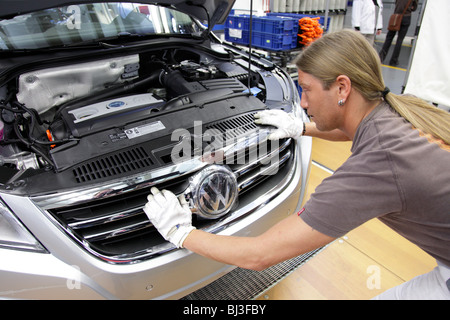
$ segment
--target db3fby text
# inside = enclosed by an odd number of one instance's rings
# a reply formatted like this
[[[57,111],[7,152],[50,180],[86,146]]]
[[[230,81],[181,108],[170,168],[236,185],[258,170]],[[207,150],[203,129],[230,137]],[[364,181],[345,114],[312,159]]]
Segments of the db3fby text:
[[[251,315],[263,315],[265,310],[266,305],[252,304],[229,304],[225,307],[207,306],[195,306],[192,304],[189,306],[185,306],[183,309],[183,315],[204,315],[212,317],[212,318],[219,314],[225,314],[234,316]]]

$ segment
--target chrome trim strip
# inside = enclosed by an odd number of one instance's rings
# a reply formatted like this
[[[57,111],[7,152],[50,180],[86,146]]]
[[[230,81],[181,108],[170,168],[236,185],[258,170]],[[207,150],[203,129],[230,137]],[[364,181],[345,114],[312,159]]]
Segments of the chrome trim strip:
[[[69,227],[75,230],[77,230],[90,227],[94,225],[98,226],[99,225],[108,223],[138,215],[142,213],[142,208],[134,208],[122,211],[108,215],[91,219],[87,219],[80,221],[68,224]]]
[[[178,177],[191,174],[199,170],[209,163],[201,162],[201,158],[197,158],[185,162],[181,164],[168,167],[161,168],[155,171],[148,171],[131,176],[123,180],[116,179],[106,184],[99,184],[86,188],[81,187],[56,194],[49,194],[31,197],[32,201],[38,206],[44,209],[48,209],[75,205],[95,200],[123,194],[131,191],[149,187],[172,179]]]
[[[281,165],[282,165],[291,157],[291,153],[289,150],[279,161],[269,166],[261,168],[260,172],[254,174],[238,184],[238,191],[240,192],[257,181],[261,179],[265,176],[271,175],[276,173]]]
[[[151,227],[153,225],[148,221],[144,221],[137,223],[123,227],[97,233],[90,234],[84,236],[84,239],[88,241],[99,241],[109,239],[142,229]]]
[[[262,163],[269,160],[270,159],[284,151],[290,144],[291,143],[291,139],[289,138],[280,146],[275,150],[268,153],[264,156],[257,159],[251,163],[248,164],[243,166],[237,170],[236,169],[235,174],[237,178],[242,175],[249,171],[258,166]]]

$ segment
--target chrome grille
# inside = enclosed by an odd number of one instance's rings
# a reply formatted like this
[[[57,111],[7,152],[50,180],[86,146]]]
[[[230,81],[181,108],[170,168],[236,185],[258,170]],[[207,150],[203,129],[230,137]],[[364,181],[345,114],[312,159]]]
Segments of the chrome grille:
[[[154,185],[161,189],[168,189],[177,194],[183,193],[189,177],[197,171],[194,170],[183,175],[164,176],[164,179],[152,179],[153,183],[143,181],[140,185],[123,189],[119,192],[109,191],[101,191],[87,199],[75,201],[73,205],[61,206],[64,201],[62,196],[60,200],[34,199],[37,204],[46,209],[65,231],[69,234],[81,245],[92,254],[106,261],[114,263],[126,263],[144,260],[174,249],[172,245],[164,240],[150,223],[142,209],[146,202],[146,198],[149,192],[149,186]],[[281,169],[287,164],[292,164],[295,144],[289,139],[280,142],[275,148],[271,146],[266,149],[270,152],[254,159],[250,157],[248,146],[246,152],[237,152],[233,163],[229,165],[237,178],[240,198],[247,195],[246,191],[251,190],[266,179],[277,179],[272,183],[271,188],[282,187],[279,181],[286,173]],[[194,215],[193,222],[195,226],[212,232],[242,215],[238,209],[218,220],[206,220],[198,218]],[[252,199],[255,205],[260,205]]]

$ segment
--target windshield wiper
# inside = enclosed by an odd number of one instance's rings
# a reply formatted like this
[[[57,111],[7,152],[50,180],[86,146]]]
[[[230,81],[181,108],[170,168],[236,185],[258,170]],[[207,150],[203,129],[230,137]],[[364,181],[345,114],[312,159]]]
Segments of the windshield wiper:
[[[73,50],[76,49],[101,48],[110,48],[119,47],[119,45],[112,45],[105,42],[99,41],[89,41],[87,42],[83,42],[64,45],[48,47],[38,48],[11,49],[0,51],[0,53],[43,53],[51,51],[55,51],[67,49]]]
[[[200,39],[202,38],[195,34],[176,34],[172,33],[168,34],[164,33],[150,33],[144,34],[132,33],[124,31],[125,32],[120,32],[115,36],[107,37],[99,39],[92,40],[65,45],[61,47],[54,47],[57,48],[84,48],[88,46],[98,47],[103,48],[115,48],[124,46],[125,42],[120,41],[132,40],[160,38],[167,38],[171,37],[195,39]],[[113,42],[118,41],[118,44]]]
[[[156,33],[141,34],[126,32],[121,32],[117,34],[118,35],[97,39],[87,40],[85,41],[62,45],[49,47],[36,48],[13,49],[1,51],[0,52],[29,53],[55,51],[68,49],[72,50],[77,49],[81,49],[98,48],[107,49],[123,47],[125,44],[124,40],[148,39],[157,38],[169,38],[167,37],[186,38],[199,40],[203,39],[200,34],[194,34],[196,33],[188,34],[172,34],[174,33],[166,34],[154,34]],[[119,43],[113,43],[117,41]]]
[[[112,44],[108,42],[115,41],[120,39],[139,38],[145,35],[137,34],[133,34],[129,32],[119,32],[117,35],[98,39],[87,40],[85,41],[68,44],[56,47],[52,47],[56,49],[67,48],[85,48],[89,47],[108,48],[114,48],[122,46],[122,44]]]

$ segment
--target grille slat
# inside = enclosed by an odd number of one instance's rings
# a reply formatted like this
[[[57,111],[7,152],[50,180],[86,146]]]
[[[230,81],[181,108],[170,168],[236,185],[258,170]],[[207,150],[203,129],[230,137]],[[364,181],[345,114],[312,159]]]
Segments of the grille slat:
[[[148,221],[143,221],[133,224],[127,224],[126,226],[115,228],[108,230],[103,230],[100,232],[96,232],[85,234],[84,237],[85,240],[91,242],[99,242],[108,240],[128,234],[139,231],[143,229],[152,227],[152,224]]]
[[[284,165],[286,161],[288,161],[291,156],[291,152],[289,151],[281,157],[278,162],[272,163],[271,165],[258,167],[258,171],[254,173],[250,174],[246,178],[241,180],[238,184],[238,188],[239,192],[246,191],[247,188],[254,186],[269,176],[274,174],[278,171],[280,166]]]
[[[68,226],[72,229],[76,230],[77,229],[83,229],[92,227],[116,221],[133,217],[142,214],[142,211],[139,209],[132,209],[128,210],[125,210],[118,213],[112,213],[108,215],[104,216],[99,216],[101,217],[95,216],[94,218],[84,219],[80,221],[69,223]]]

